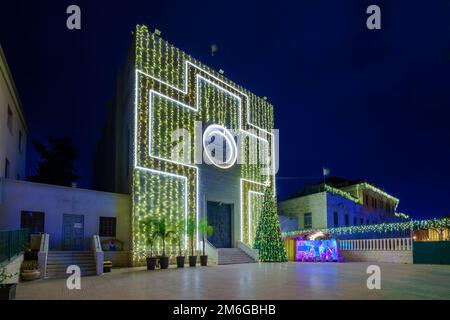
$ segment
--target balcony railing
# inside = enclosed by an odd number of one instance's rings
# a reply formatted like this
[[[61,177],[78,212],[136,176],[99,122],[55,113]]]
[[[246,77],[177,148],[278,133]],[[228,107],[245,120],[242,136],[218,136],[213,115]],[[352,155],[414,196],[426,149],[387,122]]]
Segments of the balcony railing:
[[[29,233],[28,229],[19,229],[21,230],[0,231],[0,265],[1,265],[7,262],[24,251],[25,246],[29,241]]]
[[[412,250],[412,238],[391,238],[389,239],[370,239],[348,240],[339,240],[340,250],[345,251],[408,251]]]

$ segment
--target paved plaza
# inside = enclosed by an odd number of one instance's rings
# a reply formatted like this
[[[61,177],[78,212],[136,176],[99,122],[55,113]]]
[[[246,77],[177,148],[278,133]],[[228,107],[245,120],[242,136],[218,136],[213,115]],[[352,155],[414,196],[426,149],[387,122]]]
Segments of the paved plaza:
[[[249,264],[201,267],[191,268],[148,271],[143,268],[134,268],[116,269],[111,273],[100,276],[82,277],[81,290],[67,290],[65,279],[42,280],[26,283],[20,283],[17,289],[17,299],[202,299],[356,299],[450,299],[450,266],[440,265],[421,265],[376,263],[381,269],[381,290],[368,290],[366,284],[368,276],[366,270],[370,263],[298,263],[291,262],[279,264]]]

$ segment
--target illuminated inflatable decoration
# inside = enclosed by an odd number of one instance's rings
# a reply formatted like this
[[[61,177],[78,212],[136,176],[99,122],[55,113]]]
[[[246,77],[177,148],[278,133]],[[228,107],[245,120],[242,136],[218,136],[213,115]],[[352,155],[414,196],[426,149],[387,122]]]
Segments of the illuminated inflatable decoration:
[[[320,261],[323,262],[337,262],[340,260],[339,249],[337,244],[337,240],[331,237],[330,235],[319,232],[313,233],[306,233],[288,237],[287,239],[294,240],[295,242],[294,255],[295,253],[295,261],[310,262]]]

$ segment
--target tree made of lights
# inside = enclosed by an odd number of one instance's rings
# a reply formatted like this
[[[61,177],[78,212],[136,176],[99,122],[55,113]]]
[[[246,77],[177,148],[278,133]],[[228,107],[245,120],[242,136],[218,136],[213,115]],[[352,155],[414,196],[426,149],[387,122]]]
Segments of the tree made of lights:
[[[270,188],[265,189],[263,203],[256,232],[256,236],[253,247],[259,251],[259,260],[262,262],[283,262],[287,261],[286,255],[277,213],[275,199]]]

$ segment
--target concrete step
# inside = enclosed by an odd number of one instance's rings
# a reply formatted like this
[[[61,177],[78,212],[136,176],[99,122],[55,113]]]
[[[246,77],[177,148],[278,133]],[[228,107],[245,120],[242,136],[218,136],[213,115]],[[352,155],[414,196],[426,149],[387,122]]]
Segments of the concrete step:
[[[238,264],[251,263],[255,263],[255,261],[243,251],[237,248],[226,248],[222,249],[218,249],[218,265]]]
[[[68,277],[71,275],[64,272],[49,272],[51,273],[47,273],[45,278],[48,279],[69,278]],[[97,275],[96,271],[84,271],[86,272],[82,272],[81,275],[82,277],[89,276],[93,276]]]
[[[81,273],[82,276],[91,275],[96,275],[96,270],[95,257],[92,251],[49,251],[47,258],[47,263],[46,278],[66,278],[71,275],[66,273],[68,266],[72,265],[76,265],[80,267]]]

